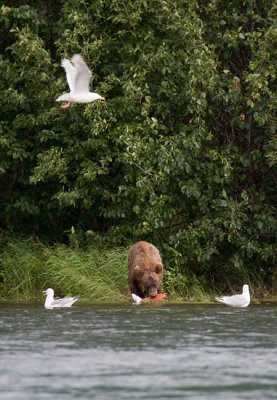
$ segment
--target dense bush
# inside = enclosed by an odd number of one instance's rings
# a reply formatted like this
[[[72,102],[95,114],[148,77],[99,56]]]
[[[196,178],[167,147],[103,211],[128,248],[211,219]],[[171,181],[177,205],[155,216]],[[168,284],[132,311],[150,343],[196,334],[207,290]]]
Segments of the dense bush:
[[[0,223],[3,230],[36,234],[45,240],[65,240],[72,225],[79,232],[91,231],[107,235],[115,246],[144,238],[153,241],[161,248],[169,271],[190,272],[212,284],[228,280],[239,284],[246,270],[250,280],[270,280],[276,264],[274,249],[276,233],[276,216],[274,212],[276,164],[276,38],[276,2],[266,0],[259,5],[251,0],[232,0],[226,5],[216,1],[138,0],[52,1],[43,2],[5,1],[0,13],[1,31],[0,79],[1,91],[0,163]],[[107,102],[75,106],[65,112],[54,101],[56,97],[67,90],[64,72],[60,66],[60,59],[80,52],[93,70],[93,88],[106,98]]]

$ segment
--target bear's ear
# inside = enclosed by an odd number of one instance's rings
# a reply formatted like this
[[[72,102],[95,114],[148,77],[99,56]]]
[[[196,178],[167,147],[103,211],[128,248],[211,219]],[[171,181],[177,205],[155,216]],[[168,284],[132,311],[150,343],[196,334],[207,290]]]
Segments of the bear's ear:
[[[134,269],[135,272],[138,277],[141,277],[143,275],[143,271],[137,264]]]
[[[163,270],[163,268],[162,264],[156,264],[155,269],[155,271],[157,274],[161,274]]]

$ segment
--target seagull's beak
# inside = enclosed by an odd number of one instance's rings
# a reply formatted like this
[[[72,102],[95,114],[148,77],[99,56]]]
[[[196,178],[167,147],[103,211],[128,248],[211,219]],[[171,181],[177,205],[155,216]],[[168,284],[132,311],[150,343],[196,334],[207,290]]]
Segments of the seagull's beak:
[[[43,294],[46,295],[47,293],[46,289],[44,292],[43,290]]]
[[[103,97],[101,97],[100,100],[104,101],[107,100]]]

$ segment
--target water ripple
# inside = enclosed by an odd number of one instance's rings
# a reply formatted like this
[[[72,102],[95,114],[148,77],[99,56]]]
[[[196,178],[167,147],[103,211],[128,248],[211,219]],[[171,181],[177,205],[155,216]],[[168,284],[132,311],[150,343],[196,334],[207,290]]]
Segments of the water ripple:
[[[10,306],[1,306],[0,329],[0,394],[1,400],[66,399],[95,399],[99,400],[116,399],[203,399],[276,399],[277,320],[276,316],[277,308],[272,306],[252,306],[244,310],[234,310],[220,306],[159,306],[119,307],[113,306],[97,307],[80,305],[68,310],[46,310],[42,307]]]

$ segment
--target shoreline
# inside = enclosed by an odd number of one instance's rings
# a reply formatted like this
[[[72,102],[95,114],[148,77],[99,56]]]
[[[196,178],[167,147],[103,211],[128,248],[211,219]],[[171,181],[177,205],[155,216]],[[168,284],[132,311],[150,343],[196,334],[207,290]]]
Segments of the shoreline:
[[[167,299],[165,300],[148,302],[139,305],[145,306],[172,305],[203,305],[201,306],[208,305],[208,306],[215,305],[221,305],[218,302],[210,300],[203,301],[175,299]],[[116,302],[112,301],[97,301],[89,299],[83,299],[79,300],[74,306],[108,306],[113,307],[122,306],[137,305],[130,300],[120,300]],[[44,305],[44,299],[40,300],[24,299],[18,299],[0,298],[0,305],[24,305],[35,306]],[[260,298],[256,297],[252,298],[249,307],[252,305],[262,305],[266,304],[273,305],[277,304],[277,296],[270,296],[268,297]],[[232,307],[224,305],[225,307],[232,308]]]

